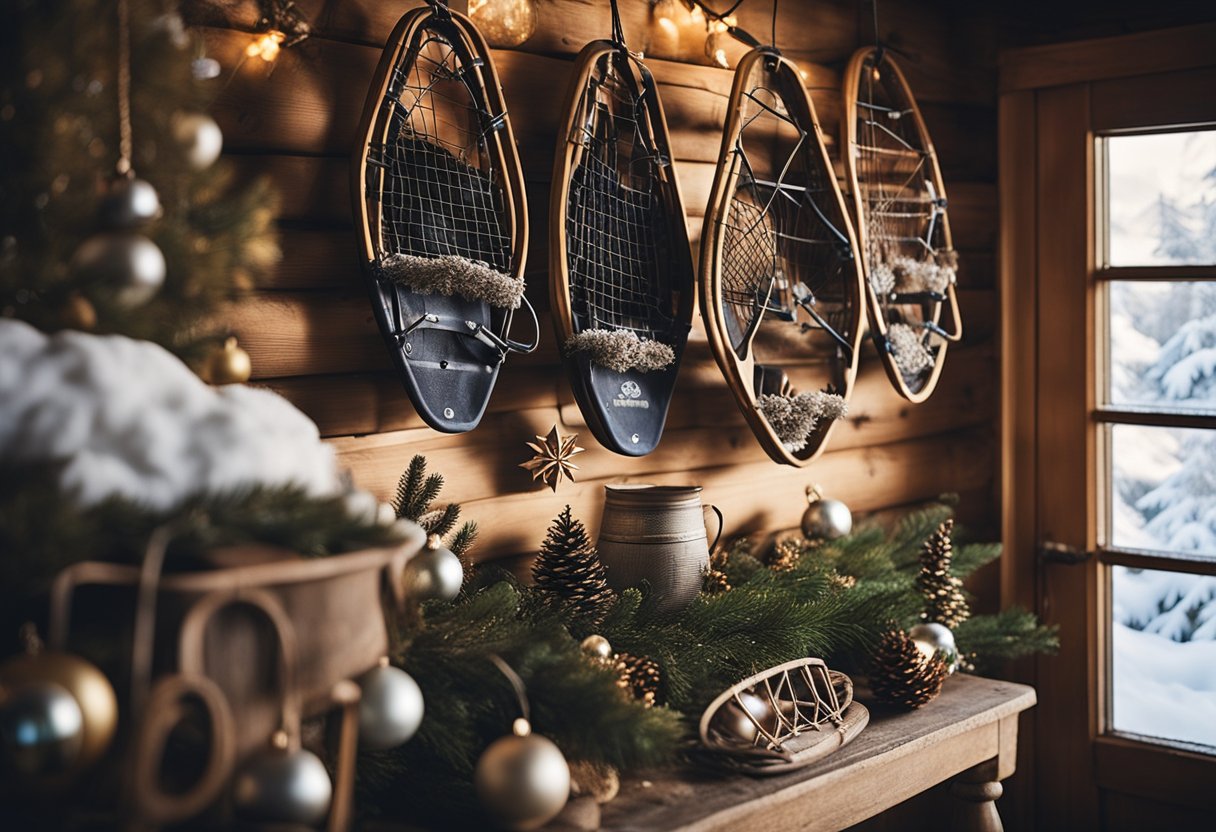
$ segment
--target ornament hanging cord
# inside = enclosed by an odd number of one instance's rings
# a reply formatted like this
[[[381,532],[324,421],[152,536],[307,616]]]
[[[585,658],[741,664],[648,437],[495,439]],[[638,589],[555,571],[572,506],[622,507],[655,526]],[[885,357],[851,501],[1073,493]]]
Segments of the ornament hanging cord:
[[[129,0],[118,0],[117,6],[118,20],[118,49],[117,86],[119,126],[119,159],[116,165],[116,170],[119,175],[133,178],[132,156],[133,151],[131,115],[131,74],[130,19]]]
[[[530,710],[525,685],[522,679],[510,665],[498,655],[491,653],[487,657],[507,679],[510,683],[516,696],[519,705],[522,718],[530,723]]]

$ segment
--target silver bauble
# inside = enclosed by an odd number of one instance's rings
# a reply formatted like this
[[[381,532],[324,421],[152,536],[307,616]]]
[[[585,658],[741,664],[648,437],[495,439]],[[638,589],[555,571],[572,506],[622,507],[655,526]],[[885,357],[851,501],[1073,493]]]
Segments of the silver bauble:
[[[121,177],[112,182],[107,193],[101,201],[98,218],[101,225],[107,229],[122,230],[129,230],[141,227],[161,217],[162,209],[158,194],[154,187],[144,179]]]
[[[50,776],[64,773],[75,765],[84,741],[84,718],[80,706],[67,689],[56,683],[40,682],[22,686],[11,692],[0,706],[0,770],[10,771],[27,778]]]
[[[236,811],[245,819],[273,823],[315,825],[327,816],[332,798],[332,783],[323,762],[312,752],[299,748],[292,750],[272,749],[257,753],[242,767],[233,780],[233,798]]]
[[[833,499],[817,499],[812,501],[804,513],[801,523],[802,534],[809,540],[833,540],[848,535],[852,529],[852,515],[850,509],[843,502]]]
[[[451,601],[456,598],[462,588],[464,577],[463,565],[458,557],[447,548],[431,542],[406,565],[404,577],[406,590],[412,598],[420,602],[435,599]]]
[[[584,655],[596,662],[603,663],[609,663],[614,659],[615,653],[608,639],[601,635],[593,634],[583,639],[579,646]]]
[[[486,813],[502,827],[511,830],[527,830],[539,828],[558,814],[566,804],[570,789],[570,772],[566,759],[556,745],[546,738],[528,733],[521,736],[518,727],[516,734],[503,737],[491,744],[479,758],[474,775],[474,783],[478,797]]]
[[[196,112],[178,112],[172,117],[171,126],[173,137],[182,148],[187,163],[195,170],[203,170],[211,166],[220,156],[223,145],[223,134],[217,123],[208,114]]]
[[[711,727],[714,731],[743,743],[753,743],[759,732],[757,723],[767,731],[771,731],[775,728],[776,720],[773,709],[768,700],[747,691],[739,693],[738,699],[732,699],[723,704],[714,715],[711,722]]]
[[[154,297],[164,283],[167,267],[164,255],[154,242],[140,234],[128,232],[106,232],[89,237],[75,253],[72,263],[74,271],[80,278],[108,285],[120,305],[129,308],[140,306]]]
[[[396,747],[408,741],[418,729],[424,714],[424,703],[421,690],[413,678],[401,669],[386,664],[375,668],[359,679],[362,695],[359,706],[359,745],[362,750],[384,750]]]
[[[946,662],[949,674],[955,673],[960,663],[960,657],[952,631],[947,627],[939,623],[921,623],[913,626],[908,633],[909,637],[915,642],[919,650],[928,658],[939,657]]]

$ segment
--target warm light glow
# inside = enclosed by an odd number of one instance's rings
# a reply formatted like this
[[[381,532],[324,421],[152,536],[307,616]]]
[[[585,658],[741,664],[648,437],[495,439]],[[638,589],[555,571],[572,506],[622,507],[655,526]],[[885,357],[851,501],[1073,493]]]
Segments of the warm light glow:
[[[723,18],[723,23],[725,23],[728,28],[734,28],[737,24],[737,17],[733,16],[727,16]]]
[[[711,33],[715,34],[727,32],[729,28],[725,22],[716,20],[715,19],[710,26]]]
[[[699,6],[693,6],[690,12],[690,17],[693,22],[697,24],[704,24],[704,14],[702,10]]]
[[[285,34],[279,31],[273,30],[260,35],[246,47],[246,55],[250,57],[259,57],[267,63],[275,61],[281,50],[281,45],[285,39]]]
[[[538,15],[534,0],[469,0],[468,13],[492,47],[506,48],[519,46],[527,40],[535,33],[538,23]]]
[[[799,71],[801,78],[805,83],[809,78],[809,73],[804,69],[800,68]]]
[[[719,48],[714,51],[713,61],[719,66],[726,69],[729,65],[725,49]]]
[[[717,33],[712,33],[707,36],[705,47],[705,53],[713,62],[716,65],[723,68],[728,68],[729,64],[726,51],[722,46],[722,37]]]
[[[679,10],[676,0],[656,0],[653,5],[652,12],[656,23],[669,34],[678,36],[678,27],[676,20]]]

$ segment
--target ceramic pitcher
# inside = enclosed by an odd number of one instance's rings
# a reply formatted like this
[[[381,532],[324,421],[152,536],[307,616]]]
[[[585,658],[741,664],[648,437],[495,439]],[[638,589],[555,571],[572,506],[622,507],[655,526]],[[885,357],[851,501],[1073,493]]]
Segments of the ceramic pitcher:
[[[696,598],[700,590],[712,547],[707,538],[704,516],[705,509],[713,510],[719,520],[713,546],[717,544],[723,529],[723,515],[715,506],[702,506],[699,486],[665,486],[624,484],[606,486],[605,504],[598,540],[599,557],[606,567],[608,584],[618,591],[647,582],[661,612],[674,612],[684,608]]]

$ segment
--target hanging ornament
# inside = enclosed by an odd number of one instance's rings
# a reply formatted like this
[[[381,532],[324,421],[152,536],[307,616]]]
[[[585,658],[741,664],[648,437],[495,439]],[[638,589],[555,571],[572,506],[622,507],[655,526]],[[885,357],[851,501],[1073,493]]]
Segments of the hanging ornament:
[[[633,699],[642,702],[644,706],[649,708],[659,703],[662,683],[661,671],[657,662],[647,656],[637,656],[627,653],[621,653],[616,656],[615,666],[618,676],[617,685]]]
[[[946,663],[937,657],[927,657],[909,635],[902,630],[894,630],[883,635],[873,656],[870,683],[873,694],[878,701],[899,707],[910,709],[918,708],[935,698],[940,692],[948,671]]]
[[[593,634],[583,639],[580,645],[581,652],[594,662],[606,665],[613,664],[615,653],[608,639],[601,635]]]
[[[497,48],[510,48],[518,46],[526,41],[536,32],[538,17],[535,0],[468,0],[468,14],[491,46]]]
[[[158,219],[162,214],[162,206],[156,189],[147,181],[129,175],[116,177],[111,183],[99,206],[98,217],[99,226],[112,230],[133,230],[144,226]]]
[[[420,602],[435,599],[449,601],[456,599],[463,585],[464,573],[463,565],[458,557],[443,545],[439,535],[430,535],[424,549],[409,561],[405,569],[404,578],[406,590],[410,597]]]
[[[944,625],[936,623],[921,623],[912,627],[908,632],[909,637],[915,642],[917,647],[926,658],[938,658],[945,662],[949,674],[953,674],[958,668],[960,664],[960,656],[953,633],[949,628]]]
[[[809,540],[834,540],[848,535],[852,530],[853,521],[851,512],[847,505],[837,499],[823,499],[818,486],[807,486],[806,493],[809,505],[803,515],[801,522],[802,534]]]
[[[251,359],[247,352],[239,346],[236,337],[228,336],[222,345],[216,346],[205,359],[201,374],[206,381],[214,385],[222,385],[248,382],[251,376],[252,370]]]
[[[513,830],[530,830],[542,826],[558,814],[566,804],[571,788],[570,769],[563,754],[552,741],[532,733],[527,699],[523,681],[513,669],[496,654],[488,657],[510,682],[523,715],[514,721],[512,734],[498,739],[489,745],[478,760],[474,774],[475,789],[484,810],[501,827]]]
[[[362,692],[359,708],[359,743],[362,750],[380,751],[396,747],[408,741],[416,733],[424,714],[424,702],[420,688],[407,672],[390,665],[386,656],[376,668],[363,675],[359,681]]]
[[[164,283],[167,267],[163,253],[151,240],[141,234],[115,231],[99,233],[85,240],[73,257],[72,268],[77,277],[82,280],[103,285],[113,292],[117,303],[125,308],[134,308],[142,305],[153,298]]]
[[[171,126],[173,137],[181,147],[187,162],[192,169],[201,171],[211,166],[220,156],[223,145],[223,134],[217,123],[208,114],[197,112],[178,112],[172,117]]]
[[[533,481],[540,480],[555,492],[563,477],[575,482],[573,471],[580,467],[572,462],[572,457],[586,450],[576,445],[578,434],[573,434],[567,437],[562,437],[555,424],[547,436],[535,435],[536,442],[525,443],[534,453],[532,458],[518,466],[531,472]]]
[[[92,330],[97,325],[97,312],[91,301],[81,293],[73,292],[67,298],[60,312],[61,323],[68,328],[84,331]]]
[[[233,782],[233,798],[236,811],[247,820],[273,823],[315,825],[327,816],[332,798],[332,783],[324,764],[314,753],[302,748],[291,748],[286,732],[278,731],[272,739],[272,748],[257,753],[240,769]]]
[[[29,688],[49,685],[65,691],[72,699],[80,715],[80,739],[73,762],[76,769],[87,767],[101,758],[109,747],[116,732],[118,721],[118,705],[114,689],[105,675],[95,666],[82,658],[68,653],[49,651],[22,654],[9,659],[0,666],[0,687],[20,692]]]
[[[84,718],[78,703],[63,686],[49,682],[39,682],[25,685],[6,695],[0,706],[0,771],[11,772],[25,778],[41,778],[64,774],[79,763],[84,737]]]

